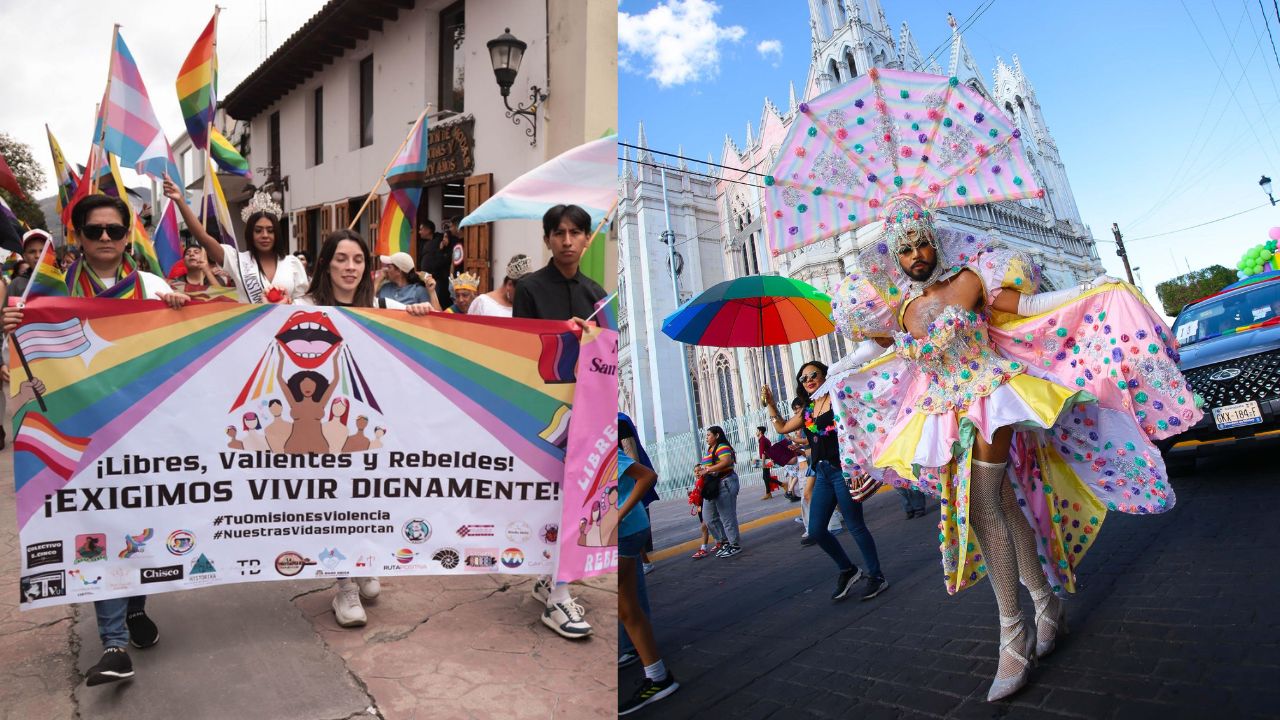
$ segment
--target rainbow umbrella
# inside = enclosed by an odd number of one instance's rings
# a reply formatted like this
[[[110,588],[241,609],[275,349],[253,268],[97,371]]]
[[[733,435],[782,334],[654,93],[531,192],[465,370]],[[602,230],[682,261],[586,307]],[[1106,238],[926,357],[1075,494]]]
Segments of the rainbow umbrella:
[[[663,321],[662,331],[669,337],[685,344],[719,347],[757,347],[788,344],[818,337],[832,332],[830,297],[802,281],[771,275],[757,275],[721,282],[686,302]]]

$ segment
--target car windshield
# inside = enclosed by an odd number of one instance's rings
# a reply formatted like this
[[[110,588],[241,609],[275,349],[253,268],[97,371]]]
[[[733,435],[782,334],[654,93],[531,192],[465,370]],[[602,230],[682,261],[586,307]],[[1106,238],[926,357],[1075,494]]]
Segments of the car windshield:
[[[1184,346],[1205,340],[1250,329],[1261,324],[1280,324],[1280,282],[1271,281],[1262,283],[1255,288],[1206,301],[1184,310],[1177,317],[1173,330],[1179,345]]]

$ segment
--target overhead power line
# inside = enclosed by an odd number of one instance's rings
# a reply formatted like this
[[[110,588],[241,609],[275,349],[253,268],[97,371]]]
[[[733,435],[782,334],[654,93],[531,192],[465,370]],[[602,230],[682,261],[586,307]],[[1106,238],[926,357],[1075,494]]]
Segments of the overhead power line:
[[[1268,203],[1264,203],[1257,206],[1243,210],[1218,218],[1182,228],[1145,236],[1130,239],[1130,242],[1166,236],[1205,226],[1235,217],[1262,208],[1267,207]]]

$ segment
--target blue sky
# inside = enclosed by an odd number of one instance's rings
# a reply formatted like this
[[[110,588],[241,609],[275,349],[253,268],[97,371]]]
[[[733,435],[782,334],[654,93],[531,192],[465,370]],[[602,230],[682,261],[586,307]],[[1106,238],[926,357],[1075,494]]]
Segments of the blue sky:
[[[1142,286],[1155,303],[1155,284],[1186,271],[1217,263],[1233,268],[1245,249],[1266,241],[1268,228],[1280,225],[1280,206],[1271,207],[1257,183],[1263,173],[1275,178],[1280,189],[1280,67],[1256,0],[1227,1],[1030,3],[996,0],[963,35],[988,84],[998,55],[1008,63],[1017,54],[1040,102],[1067,169],[1081,214],[1098,241],[1111,240],[1111,223],[1119,223]],[[625,0],[621,1],[619,124],[622,140],[633,143],[642,119],[650,148],[674,152],[679,145],[690,159],[720,158],[725,132],[743,145],[748,121],[757,127],[766,95],[785,111],[789,79],[801,92],[809,61],[808,3],[803,0],[737,0],[713,6],[703,0]],[[986,0],[883,0],[883,7],[896,37],[905,19],[924,55],[950,40],[947,12],[963,22]],[[1124,275],[1112,243],[1099,242],[1099,254],[1111,275]],[[1241,212],[1239,216],[1187,231],[1150,237]],[[1280,25],[1267,1],[1271,32],[1280,46]],[[950,54],[949,46],[938,54],[945,73]]]

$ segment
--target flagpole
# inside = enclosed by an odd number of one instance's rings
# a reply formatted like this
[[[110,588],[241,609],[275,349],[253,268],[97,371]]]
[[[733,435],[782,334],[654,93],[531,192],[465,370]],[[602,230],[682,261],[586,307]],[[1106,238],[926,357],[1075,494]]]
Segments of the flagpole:
[[[100,106],[99,112],[102,122],[102,126],[97,143],[100,147],[104,145],[107,122],[104,112],[105,104],[109,102],[112,74],[118,39],[118,31],[121,25],[117,23],[113,27],[113,32],[107,82],[103,98],[103,106]],[[95,169],[90,187],[90,194],[96,194],[98,190],[98,174]],[[91,147],[91,160],[93,157],[93,152]]]
[[[354,229],[363,213],[367,208],[382,182],[393,166],[400,153],[421,124],[425,121],[432,108],[432,104],[428,103],[401,144],[393,154],[391,159],[369,192],[364,202],[349,224],[347,230]]]
[[[35,379],[22,349],[20,341],[15,332],[13,339],[13,346],[23,368],[29,380]],[[52,237],[45,244],[36,266],[32,271],[33,276],[38,271],[40,262],[45,260],[46,254],[53,251]],[[29,281],[16,307],[24,307],[34,283]],[[47,412],[48,409],[40,393],[35,391],[34,384],[32,389],[41,410]]]
[[[210,116],[206,126],[206,143],[204,149],[206,155],[204,187],[200,211],[200,219],[203,226],[205,222],[205,210],[206,204],[205,195],[208,189],[208,173],[214,169],[211,155],[212,135],[211,130],[216,109],[216,78],[217,56],[217,24],[219,13],[221,8],[215,4],[215,12],[213,18],[213,24],[214,28],[212,40],[213,52],[213,73],[211,77],[210,98]]]

